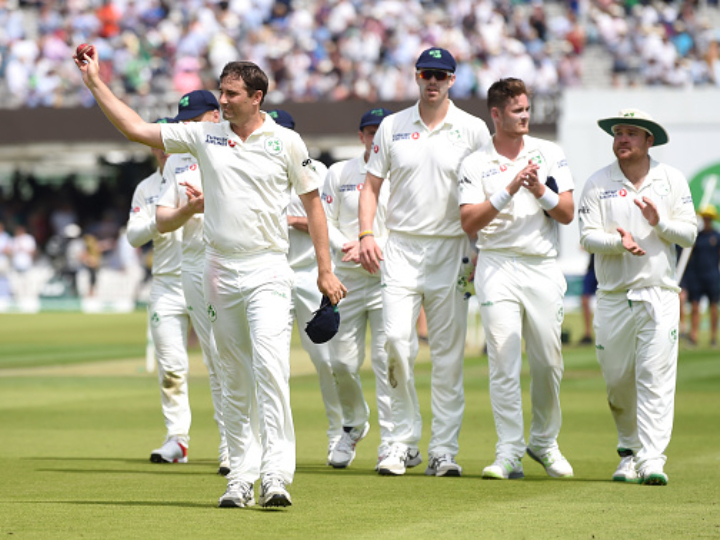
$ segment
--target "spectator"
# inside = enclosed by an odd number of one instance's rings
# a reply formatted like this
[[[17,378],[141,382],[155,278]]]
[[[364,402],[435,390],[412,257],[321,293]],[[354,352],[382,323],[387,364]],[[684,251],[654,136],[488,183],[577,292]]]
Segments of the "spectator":
[[[20,298],[27,297],[29,292],[28,273],[32,268],[34,258],[37,248],[35,238],[29,233],[24,225],[16,225],[9,247],[9,254],[13,271],[16,273],[17,280],[16,289],[16,296]]]

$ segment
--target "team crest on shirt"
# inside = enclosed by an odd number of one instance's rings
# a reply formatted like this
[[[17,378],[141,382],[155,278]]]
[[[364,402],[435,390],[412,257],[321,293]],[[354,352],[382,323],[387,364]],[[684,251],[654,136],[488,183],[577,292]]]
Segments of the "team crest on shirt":
[[[156,327],[159,326],[160,322],[160,318],[157,312],[153,312],[150,319],[151,321],[152,326]]]
[[[459,129],[455,129],[450,131],[447,133],[449,140],[453,143],[458,143],[462,141],[462,134],[460,130]]]
[[[556,314],[556,320],[561,323],[564,319],[564,307],[562,306],[560,306]]]
[[[668,181],[663,181],[659,182],[655,182],[653,185],[653,189],[655,193],[661,196],[667,196],[670,192],[670,187]]]
[[[277,138],[273,137],[266,140],[265,145],[265,149],[268,154],[273,155],[279,155],[283,150],[283,143]]]
[[[670,343],[674,343],[677,342],[678,338],[678,328],[674,328],[670,330],[669,335],[669,339]]]
[[[208,317],[211,322],[215,322],[217,319],[217,313],[213,305],[208,303],[207,310]]]

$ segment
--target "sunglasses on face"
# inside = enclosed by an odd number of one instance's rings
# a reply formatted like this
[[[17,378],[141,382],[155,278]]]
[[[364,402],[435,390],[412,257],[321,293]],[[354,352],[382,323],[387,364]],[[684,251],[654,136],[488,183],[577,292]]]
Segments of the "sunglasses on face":
[[[420,76],[423,80],[429,81],[434,77],[438,81],[443,81],[447,79],[450,75],[450,73],[445,71],[435,70],[422,70],[418,72]]]

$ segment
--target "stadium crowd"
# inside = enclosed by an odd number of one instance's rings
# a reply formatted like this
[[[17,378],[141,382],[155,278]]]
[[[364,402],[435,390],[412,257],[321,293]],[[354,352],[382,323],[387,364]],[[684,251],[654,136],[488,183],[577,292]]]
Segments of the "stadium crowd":
[[[372,3],[355,0],[178,0],[82,0],[52,1],[0,0],[0,94],[2,107],[69,107],[94,103],[69,59],[78,43],[88,42],[97,46],[107,81],[112,79],[115,93],[138,102],[162,99],[170,104],[187,91],[202,87],[215,89],[221,68],[229,61],[242,58],[257,62],[270,76],[269,102],[360,99],[375,100],[413,99],[412,59],[427,46],[447,47],[458,60],[457,81],[453,89],[453,98],[484,97],[492,81],[511,75],[526,80],[538,95],[584,84],[581,58],[587,44],[601,44],[613,58],[612,73],[614,84],[682,86],[720,85],[719,31],[699,11],[697,1],[669,2],[594,0],[582,11],[582,3],[511,0],[380,0]],[[706,0],[707,10],[717,11],[717,0]]]

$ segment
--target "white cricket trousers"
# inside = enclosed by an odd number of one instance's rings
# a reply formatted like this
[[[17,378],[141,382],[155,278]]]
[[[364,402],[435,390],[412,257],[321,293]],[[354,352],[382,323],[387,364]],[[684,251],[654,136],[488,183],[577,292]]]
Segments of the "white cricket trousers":
[[[293,275],[284,253],[270,252],[246,255],[228,255],[206,248],[205,287],[208,313],[212,324],[224,376],[223,393],[223,410],[231,470],[227,480],[253,483],[261,476],[271,473],[280,476],[285,483],[292,483],[295,467],[295,440],[289,393],[289,356],[292,319],[290,314]]]
[[[210,320],[208,316],[204,294],[203,275],[202,271],[184,270],[181,275],[183,289],[189,315],[201,346],[203,361],[208,371],[212,400],[214,408],[214,418],[217,424],[220,437],[219,450],[219,461],[227,460],[227,443],[222,412],[222,379],[220,362]]]
[[[392,406],[392,427],[391,442],[417,448],[421,435],[422,424],[413,375],[418,348],[416,325],[421,303],[425,308],[432,365],[431,393],[432,427],[428,453],[436,455],[447,454],[454,456],[458,453],[458,438],[464,410],[463,367],[464,351],[467,326],[467,303],[457,285],[462,259],[468,256],[471,248],[467,237],[430,237],[391,232],[385,248],[382,275],[384,315],[388,357],[388,376]]]
[[[514,255],[507,252],[481,251],[478,256],[475,278],[475,286],[480,306],[481,316],[487,339],[490,397],[498,439],[495,452],[498,457],[521,458],[526,450],[520,378],[522,363],[522,342],[524,338],[531,378],[530,389],[532,418],[530,428],[529,445],[543,449],[555,448],[562,421],[559,394],[560,384],[564,369],[561,348],[561,327],[564,317],[563,300],[566,289],[566,281],[555,259]]]
[[[628,300],[633,292],[617,293],[598,292],[594,324],[597,357],[605,379],[609,406],[615,421],[618,433],[618,448],[631,449],[636,454],[639,470],[647,463],[663,465],[667,459],[664,453],[670,441],[673,424],[678,351],[679,295],[669,289],[650,288],[638,290],[645,300]]]
[[[191,422],[191,413],[188,396],[188,374],[189,362],[187,352],[187,334],[189,318],[180,275],[154,275],[151,287],[149,310],[150,326],[157,358],[162,408],[168,438],[175,437],[187,444],[189,440],[189,433]]]
[[[343,423],[342,410],[332,369],[330,348],[328,343],[318,344],[312,342],[305,331],[306,326],[320,306],[322,295],[317,286],[318,270],[317,265],[310,265],[305,267],[293,269],[295,282],[292,297],[292,308],[294,317],[297,323],[302,346],[311,358],[317,373],[322,397],[329,426],[327,432],[329,439],[340,437],[343,432]]]
[[[366,333],[369,324],[371,332],[370,357],[375,377],[376,399],[380,432],[380,443],[377,454],[381,456],[390,445],[392,420],[387,368],[387,355],[384,325],[381,282],[378,276],[371,276],[363,271],[337,268],[336,276],[348,288],[348,294],[338,305],[340,317],[340,325],[338,333],[329,343],[335,376],[343,414],[343,425],[351,427],[360,427],[368,423],[370,410],[363,394],[360,373],[365,357]]]

